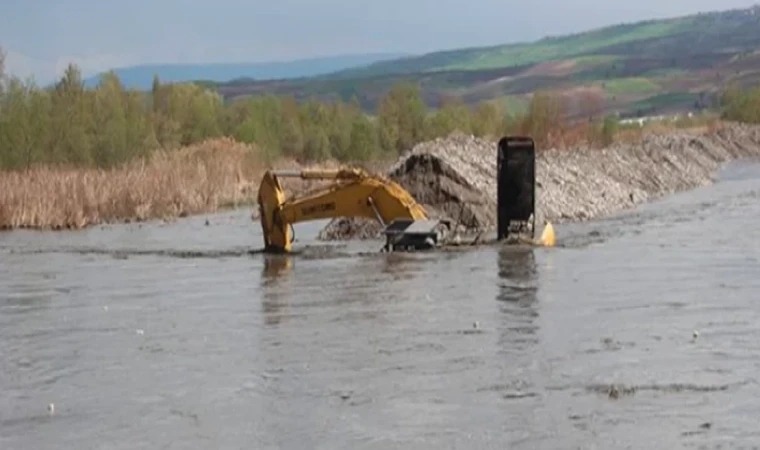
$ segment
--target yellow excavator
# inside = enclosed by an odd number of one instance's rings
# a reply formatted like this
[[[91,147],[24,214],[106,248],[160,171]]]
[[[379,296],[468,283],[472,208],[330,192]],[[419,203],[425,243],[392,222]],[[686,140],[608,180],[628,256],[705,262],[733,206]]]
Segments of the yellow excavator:
[[[258,194],[259,213],[266,253],[290,253],[293,240],[293,224],[307,221],[343,217],[361,217],[376,220],[383,226],[386,238],[385,251],[429,249],[438,246],[450,228],[449,221],[429,219],[427,212],[413,197],[410,193],[397,183],[380,175],[372,174],[360,168],[342,168],[334,170],[267,171],[261,181]],[[534,217],[534,193],[535,187],[533,141],[528,138],[506,137],[499,141],[499,200],[499,240],[520,233]],[[279,178],[286,177],[294,177],[306,180],[332,180],[333,184],[287,200]],[[533,245],[554,246],[554,229],[548,221],[539,240],[529,240]],[[534,221],[530,226],[531,235],[535,225]]]
[[[292,225],[296,223],[338,217],[360,217],[376,220],[384,227],[387,238],[386,249],[397,249],[401,247],[418,249],[435,247],[444,232],[438,225],[448,225],[445,221],[429,220],[427,212],[403,187],[393,181],[358,168],[343,168],[334,170],[267,171],[261,181],[258,194],[259,212],[266,252],[273,253],[290,253],[293,236]],[[333,180],[334,183],[296,198],[286,199],[279,178],[295,177],[307,180]]]

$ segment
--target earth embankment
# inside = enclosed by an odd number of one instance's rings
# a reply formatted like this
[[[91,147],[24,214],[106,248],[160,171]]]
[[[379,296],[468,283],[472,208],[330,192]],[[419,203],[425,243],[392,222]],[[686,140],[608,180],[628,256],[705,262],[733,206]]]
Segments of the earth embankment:
[[[550,149],[537,151],[536,183],[538,223],[547,220],[557,223],[588,220],[605,216],[666,195],[710,184],[721,165],[733,160],[760,156],[760,127],[741,124],[728,124],[710,132],[675,131],[671,133],[651,135],[636,143],[618,143],[604,149],[578,148],[564,150]],[[387,176],[403,186],[436,218],[445,218],[457,223],[467,231],[492,232],[496,226],[496,141],[456,134],[451,136],[421,143],[400,158],[388,171]],[[326,240],[375,238],[383,231],[378,223],[364,219],[340,218],[332,220],[321,232],[318,238]]]

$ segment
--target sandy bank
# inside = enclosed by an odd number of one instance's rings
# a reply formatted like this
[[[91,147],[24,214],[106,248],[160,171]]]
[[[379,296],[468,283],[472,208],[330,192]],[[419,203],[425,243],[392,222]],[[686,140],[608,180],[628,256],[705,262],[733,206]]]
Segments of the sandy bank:
[[[715,131],[700,134],[684,131],[648,136],[636,144],[619,144],[603,149],[540,150],[537,156],[537,217],[539,222],[546,219],[556,223],[587,220],[604,216],[665,195],[712,183],[714,175],[722,164],[736,159],[760,156],[760,127],[738,124],[729,124]],[[494,231],[496,224],[496,142],[463,135],[455,135],[419,144],[390,168],[387,176],[403,185],[435,217],[445,217],[459,222],[469,231]],[[381,229],[378,223],[364,220],[342,218],[331,221],[321,232],[319,238],[325,240],[367,238],[379,236]]]

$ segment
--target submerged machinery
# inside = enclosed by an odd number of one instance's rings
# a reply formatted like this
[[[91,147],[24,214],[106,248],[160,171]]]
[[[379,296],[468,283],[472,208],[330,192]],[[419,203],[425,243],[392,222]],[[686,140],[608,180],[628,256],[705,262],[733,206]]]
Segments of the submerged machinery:
[[[442,245],[450,229],[449,221],[430,219],[425,209],[399,184],[382,176],[356,168],[345,168],[334,170],[269,171],[264,174],[258,192],[259,213],[265,247],[264,251],[270,253],[290,253],[293,240],[292,228],[295,223],[336,217],[362,217],[375,220],[383,226],[386,239],[384,249],[388,251],[432,249]],[[497,240],[518,241],[550,246],[554,245],[554,233],[551,224],[547,223],[540,239],[535,241],[535,144],[531,138],[507,136],[499,140],[497,148]],[[333,181],[327,186],[287,199],[279,180],[285,177]]]
[[[258,197],[260,217],[266,253],[290,253],[293,236],[292,227],[294,223],[337,217],[361,217],[376,220],[385,228],[387,250],[416,250],[433,248],[438,244],[448,222],[429,219],[426,210],[402,187],[393,181],[357,168],[346,168],[333,170],[268,171],[261,181]],[[296,177],[303,179],[332,180],[332,184],[286,200],[279,178]]]

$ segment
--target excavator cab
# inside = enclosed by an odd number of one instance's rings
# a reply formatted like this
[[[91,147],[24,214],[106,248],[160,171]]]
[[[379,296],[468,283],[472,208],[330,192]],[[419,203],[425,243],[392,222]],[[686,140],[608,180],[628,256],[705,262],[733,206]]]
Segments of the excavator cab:
[[[497,149],[497,239],[501,240],[526,237],[532,240],[535,235],[535,144],[532,138],[520,136],[505,136],[498,141]]]

